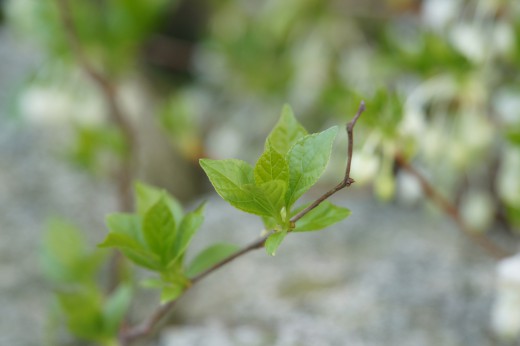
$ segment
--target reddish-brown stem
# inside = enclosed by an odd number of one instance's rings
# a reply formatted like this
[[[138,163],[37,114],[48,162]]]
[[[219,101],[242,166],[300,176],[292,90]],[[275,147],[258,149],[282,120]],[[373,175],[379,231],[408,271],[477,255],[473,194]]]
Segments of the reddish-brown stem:
[[[493,257],[497,259],[502,259],[511,255],[507,251],[496,244],[485,235],[482,234],[468,225],[463,219],[458,208],[440,193],[435,188],[424,176],[407,161],[402,154],[399,153],[395,155],[396,163],[403,169],[417,179],[425,195],[433,202],[448,216],[453,220],[463,234]]]
[[[354,143],[353,132],[354,127],[357,121],[366,108],[364,101],[361,101],[361,103],[356,114],[352,120],[347,124],[346,129],[348,137],[347,161],[345,173],[343,180],[337,185],[335,187],[324,194],[303,210],[296,215],[292,217],[290,221],[294,223],[300,219],[305,215],[331,196],[342,189],[349,186],[356,181],[350,177],[351,164],[353,153],[353,147]]]
[[[321,196],[309,206],[289,220],[294,223],[335,193],[342,189],[351,185],[354,181],[350,176],[350,170],[353,152],[353,129],[358,119],[365,110],[365,103],[362,101],[354,118],[348,123],[346,128],[348,136],[347,165],[344,178],[338,185]],[[173,308],[177,300],[175,300],[158,308],[151,316],[142,323],[134,327],[123,329],[120,334],[120,341],[122,345],[126,345],[134,341],[151,333],[160,320]],[[191,284],[183,293],[206,277],[220,268],[228,264],[238,258],[254,250],[263,248],[267,239],[273,232],[266,235],[215,264],[203,272],[190,279]]]
[[[133,341],[150,334],[158,323],[162,320],[175,305],[178,300],[174,300],[160,307],[151,314],[143,323],[127,329],[123,329],[120,334],[120,342],[122,346],[130,344]],[[245,247],[209,268],[191,279],[190,286],[185,289],[184,294],[192,287],[207,276],[218,269],[228,264],[234,260],[242,256],[251,251],[262,248],[268,236],[265,236]]]

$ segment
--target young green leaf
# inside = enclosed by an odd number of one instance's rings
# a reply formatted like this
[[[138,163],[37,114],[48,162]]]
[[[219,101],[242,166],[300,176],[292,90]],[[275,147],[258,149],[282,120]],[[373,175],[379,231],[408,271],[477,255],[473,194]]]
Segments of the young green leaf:
[[[334,127],[319,133],[306,136],[298,141],[290,150],[287,157],[289,168],[289,186],[286,197],[286,202],[289,207],[313,185],[315,184],[325,169],[330,157],[333,141],[338,131],[337,125]]]
[[[283,155],[286,155],[290,148],[301,138],[307,135],[307,131],[303,127],[295,118],[292,110],[289,105],[284,105],[280,119],[267,138],[266,147],[268,142],[275,150]]]
[[[215,264],[231,255],[237,251],[238,251],[239,247],[235,245],[229,244],[216,244],[207,248],[198,254],[188,267],[185,274],[189,277],[193,277],[203,272],[211,267]]]
[[[269,182],[275,180],[279,180],[287,182],[289,177],[288,166],[284,156],[278,152],[267,141],[264,153],[260,157],[257,162],[254,169],[254,177],[255,183],[259,185],[263,183]]]
[[[337,206],[327,201],[324,201],[296,222],[295,232],[303,232],[320,230],[330,226],[348,217],[351,213],[349,209]],[[303,210],[304,207],[300,208]]]
[[[139,215],[144,215],[161,197],[165,196],[169,207],[173,215],[175,220],[181,220],[183,216],[183,211],[182,207],[178,201],[163,190],[150,185],[145,184],[141,182],[136,182],[134,186],[136,198],[136,209]]]
[[[238,209],[253,214],[270,216],[271,211],[269,207],[270,203],[266,200],[265,193],[262,188],[258,188],[254,185],[253,168],[247,163],[241,160],[233,159],[219,160],[201,159],[200,164],[206,173],[217,193],[225,200]]]
[[[104,330],[107,335],[117,335],[118,328],[119,328],[123,318],[129,308],[132,296],[132,287],[128,284],[121,284],[110,296],[104,305],[103,312],[102,311]]]
[[[97,246],[102,248],[113,247],[118,248],[122,253],[136,264],[151,270],[157,271],[161,269],[161,266],[159,256],[144,248],[144,246],[126,234],[114,233],[109,233],[103,242]]]
[[[168,256],[168,251],[176,236],[176,227],[174,217],[167,204],[164,197],[163,197],[146,212],[143,222],[143,231],[146,242],[150,249],[161,258],[162,263],[166,264]]]
[[[88,251],[81,232],[78,228],[64,220],[53,218],[48,221],[45,230],[41,255],[41,263],[46,277],[56,283],[74,283],[91,281],[102,263],[104,258],[104,252],[99,250],[93,251]]]
[[[146,247],[145,242],[141,228],[142,220],[140,216],[135,214],[119,213],[109,214],[106,218],[106,223],[111,233],[125,234],[142,245],[144,247]]]
[[[73,267],[81,256],[86,253],[86,248],[83,235],[79,229],[73,225],[63,220],[56,218],[48,220],[47,229],[44,235],[44,244],[46,252],[53,255],[57,262],[61,263],[64,266]]]
[[[266,216],[270,216],[280,220],[280,210],[285,204],[285,196],[287,189],[287,183],[280,180],[276,180],[268,182],[259,185],[254,185],[252,184],[244,186],[244,190],[249,191],[251,197],[257,206],[257,210],[261,212],[257,215]]]
[[[178,228],[176,237],[169,252],[169,258],[170,262],[168,266],[169,268],[172,263],[178,260],[183,255],[187,248],[192,238],[198,230],[203,222],[204,218],[203,211],[204,213],[205,204],[203,203],[195,210],[186,214],[184,218]]]
[[[104,338],[103,321],[101,310],[101,306],[102,298],[98,291],[82,286],[71,292],[58,293],[58,299],[61,308],[65,316],[68,328],[73,334],[80,338],[93,341],[99,341]]]
[[[283,230],[285,231],[277,232],[275,233],[268,237],[268,238],[265,243],[265,247],[268,254],[274,257],[277,249],[285,238],[287,234],[287,231]]]
[[[178,283],[169,283],[162,286],[161,296],[160,300],[161,304],[163,304],[174,300],[181,295],[184,290],[184,286],[182,284]]]

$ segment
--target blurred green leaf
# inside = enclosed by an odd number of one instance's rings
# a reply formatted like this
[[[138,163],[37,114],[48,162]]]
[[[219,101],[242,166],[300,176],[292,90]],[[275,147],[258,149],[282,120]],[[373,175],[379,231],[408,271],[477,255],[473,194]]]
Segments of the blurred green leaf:
[[[178,283],[169,283],[162,286],[161,296],[160,300],[161,304],[168,303],[166,302],[172,301],[179,297],[183,292],[184,291],[184,287],[182,284]]]
[[[105,302],[102,315],[103,319],[104,330],[107,335],[116,336],[120,327],[122,321],[130,305],[132,296],[132,287],[128,284],[121,284],[110,296]]]
[[[238,246],[230,244],[217,244],[210,246],[202,251],[193,259],[189,265],[186,270],[186,275],[189,277],[194,277],[210,268],[215,264],[221,261],[234,253],[239,250]]]
[[[159,256],[147,249],[135,239],[126,234],[116,233],[109,233],[103,242],[97,246],[102,247],[114,247],[119,249],[122,253],[136,264],[151,270],[159,270],[162,268]]]
[[[102,298],[96,290],[81,287],[73,292],[65,293],[58,293],[58,299],[66,320],[68,328],[72,333],[78,337],[86,340],[99,341],[104,339],[105,335],[103,325],[103,318],[101,310]]]
[[[71,224],[63,220],[56,218],[48,220],[44,235],[42,251],[42,266],[47,277],[57,283],[69,283],[91,281],[102,262],[104,257],[104,253],[100,251],[87,251],[81,231]]]
[[[509,141],[511,143],[517,146],[520,146],[520,128],[515,128],[517,129],[509,129],[506,133],[506,137]]]
[[[110,232],[126,235],[132,239],[138,242],[144,248],[146,247],[146,243],[143,236],[142,229],[142,218],[138,215],[134,214],[122,213],[113,213],[106,216],[106,222]]]

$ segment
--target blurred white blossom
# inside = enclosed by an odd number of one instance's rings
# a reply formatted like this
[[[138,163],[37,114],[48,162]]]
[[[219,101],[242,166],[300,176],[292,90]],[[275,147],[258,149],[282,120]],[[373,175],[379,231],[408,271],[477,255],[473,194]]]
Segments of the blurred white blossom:
[[[472,190],[467,193],[463,197],[461,210],[462,216],[466,223],[477,230],[485,231],[486,229],[491,223],[493,219],[494,209],[494,205],[489,194],[483,191]]]
[[[430,27],[437,30],[441,30],[445,28],[449,22],[454,20],[459,12],[461,1],[457,0],[428,0],[423,3],[422,9],[422,17],[425,24]]]
[[[492,323],[495,333],[503,339],[512,340],[518,337],[520,333],[520,253],[500,262],[497,267],[497,289],[495,303],[493,309]]]
[[[401,201],[407,204],[413,204],[418,202],[423,198],[423,194],[421,186],[418,180],[413,176],[402,170],[397,176],[398,195]]]

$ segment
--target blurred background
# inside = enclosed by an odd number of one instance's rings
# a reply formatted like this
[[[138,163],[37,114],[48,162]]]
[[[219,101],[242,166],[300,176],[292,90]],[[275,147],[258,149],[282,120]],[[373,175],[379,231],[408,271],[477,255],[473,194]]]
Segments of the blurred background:
[[[131,207],[131,180],[138,179],[168,190],[190,208],[203,198],[209,201],[205,224],[194,242],[194,250],[221,239],[244,245],[258,236],[262,226],[254,217],[240,214],[216,196],[198,165],[198,158],[240,158],[253,164],[262,151],[264,140],[287,102],[310,133],[349,122],[363,99],[368,109],[357,125],[352,174],[357,183],[334,199],[354,212],[351,217],[329,230],[288,239],[274,259],[259,251],[216,273],[181,300],[164,329],[144,345],[517,345],[520,328],[520,267],[517,262],[497,262],[472,243],[422,191],[417,179],[397,166],[395,156],[402,153],[458,210],[461,221],[476,235],[490,237],[514,255],[520,223],[520,3],[516,0],[267,0],[2,0],[0,34],[0,314],[0,345],[83,345],[67,328],[51,293],[61,286],[52,254],[97,277],[106,285],[107,271],[94,248],[105,236],[104,214]],[[341,179],[345,167],[346,134],[339,133],[327,171],[309,199],[329,189]],[[158,303],[156,294],[137,289],[129,320],[142,320]],[[73,243],[75,251],[62,251]]]

